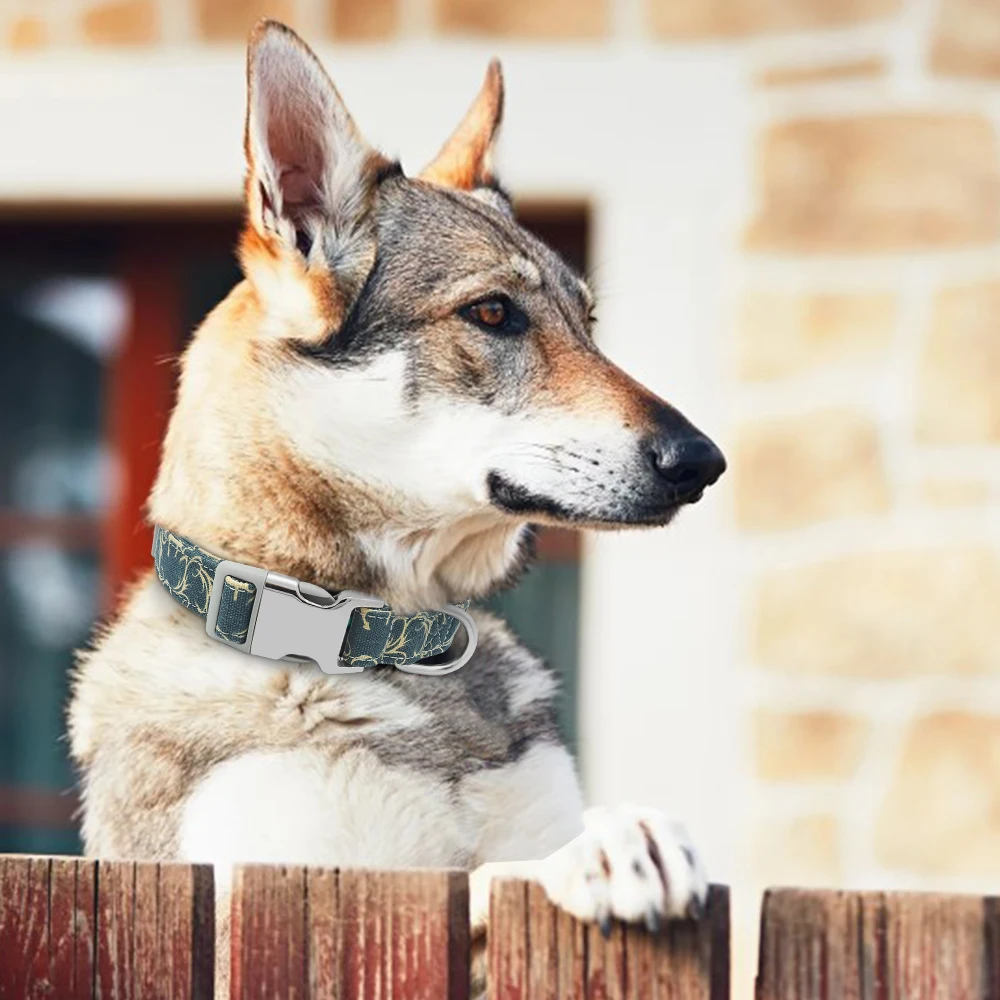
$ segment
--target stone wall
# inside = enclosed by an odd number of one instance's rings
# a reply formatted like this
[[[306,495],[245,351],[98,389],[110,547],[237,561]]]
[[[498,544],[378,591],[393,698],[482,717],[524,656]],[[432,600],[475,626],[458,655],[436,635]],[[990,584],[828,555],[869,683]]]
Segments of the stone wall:
[[[759,123],[753,172],[754,207],[744,229],[741,289],[730,332],[733,405],[733,514],[740,537],[753,750],[755,843],[747,852],[747,872],[760,884],[771,882],[984,891],[1000,887],[1000,256],[1000,5],[972,0],[833,6],[841,12],[882,13],[889,18],[878,30],[810,35],[802,56],[761,64],[756,80]]]
[[[730,418],[721,435],[733,463],[725,492],[733,577],[717,584],[736,593],[741,611],[733,682],[741,692],[742,771],[749,815],[733,813],[740,868],[723,874],[752,887],[768,882],[1000,890],[1000,91],[1000,3],[972,0],[210,0],[8,0],[0,9],[0,31],[11,49],[239,43],[253,19],[263,13],[285,18],[312,38],[379,43],[411,35],[617,45],[623,33],[661,47],[664,59],[688,50],[726,48],[728,58],[745,66],[745,91],[754,122],[753,152],[732,168],[732,183],[753,192],[736,250],[738,292],[717,335],[722,360],[713,376]]]
[[[752,732],[761,836],[787,845],[768,854],[766,878],[952,888],[995,887],[1000,867],[1000,551],[997,547],[1000,422],[1000,169],[996,128],[1000,101],[1000,5],[945,0],[940,4],[830,4],[844,16],[886,15],[884,30],[837,41],[835,61],[766,67],[757,77],[761,118],[753,176],[757,203],[744,231],[745,289],[733,322],[731,376],[739,399],[733,451],[734,518],[745,541],[747,640],[757,704]],[[784,27],[784,16],[772,2],[770,25]]]

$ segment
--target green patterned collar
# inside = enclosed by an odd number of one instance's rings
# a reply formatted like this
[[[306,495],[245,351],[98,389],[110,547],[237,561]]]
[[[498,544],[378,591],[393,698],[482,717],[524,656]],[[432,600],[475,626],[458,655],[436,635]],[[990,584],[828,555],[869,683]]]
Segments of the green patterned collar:
[[[158,579],[179,603],[206,619],[207,635],[242,651],[273,659],[315,661],[325,673],[357,673],[367,666],[389,664],[407,672],[437,675],[452,672],[467,663],[477,644],[476,622],[467,613],[468,602],[407,615],[397,615],[377,597],[350,591],[332,594],[319,587],[272,571],[221,559],[182,537],[159,526],[154,529],[153,556]],[[439,662],[452,643],[461,624],[468,633],[464,651],[455,659]]]

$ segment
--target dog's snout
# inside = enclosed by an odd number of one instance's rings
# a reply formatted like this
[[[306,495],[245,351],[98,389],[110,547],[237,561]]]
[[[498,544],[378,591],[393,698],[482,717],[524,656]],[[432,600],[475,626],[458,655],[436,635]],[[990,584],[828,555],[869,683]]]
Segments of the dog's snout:
[[[675,434],[654,438],[650,444],[650,454],[656,473],[672,489],[676,503],[693,503],[700,499],[703,491],[717,481],[726,469],[726,461],[721,451],[710,439],[696,431],[692,430],[690,434],[680,438]]]

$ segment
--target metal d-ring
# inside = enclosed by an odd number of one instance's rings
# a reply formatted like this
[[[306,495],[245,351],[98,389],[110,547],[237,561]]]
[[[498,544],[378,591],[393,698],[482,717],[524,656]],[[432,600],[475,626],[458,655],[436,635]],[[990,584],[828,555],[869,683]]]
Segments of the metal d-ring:
[[[446,604],[440,607],[432,609],[458,619],[466,631],[467,641],[465,650],[456,660],[432,665],[424,665],[419,663],[409,664],[397,664],[395,668],[408,673],[435,676],[441,676],[458,670],[470,660],[476,649],[478,637],[478,631],[474,620],[465,609],[451,604]]]

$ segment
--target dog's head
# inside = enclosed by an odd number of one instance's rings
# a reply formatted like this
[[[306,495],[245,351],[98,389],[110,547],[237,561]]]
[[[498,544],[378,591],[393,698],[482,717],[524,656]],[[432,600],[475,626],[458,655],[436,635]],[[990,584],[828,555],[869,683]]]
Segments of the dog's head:
[[[592,339],[593,299],[586,283],[551,250],[518,224],[492,170],[491,155],[502,113],[503,93],[499,65],[491,63],[483,87],[465,118],[431,165],[413,179],[366,143],[317,58],[292,31],[267,21],[253,32],[248,59],[249,101],[246,129],[247,217],[240,255],[249,283],[244,311],[252,349],[228,341],[256,370],[246,408],[267,415],[291,455],[331,482],[351,483],[368,496],[376,495],[387,523],[419,530],[470,518],[510,523],[532,521],[611,526],[665,523],[683,505],[696,501],[726,468],[719,449],[672,408],[603,357]]]
[[[663,523],[718,479],[726,465],[718,448],[676,411],[612,364],[593,344],[592,295],[585,282],[545,245],[518,224],[492,172],[491,155],[503,108],[500,66],[494,62],[468,115],[431,165],[413,180],[366,144],[318,60],[297,36],[275,23],[265,23],[255,31],[249,54],[249,106],[246,135],[249,223],[243,244],[243,262],[267,312],[266,333],[285,355],[280,413],[287,433],[301,453],[316,466],[369,483],[426,515],[447,517],[489,508],[525,519],[607,525]]]

